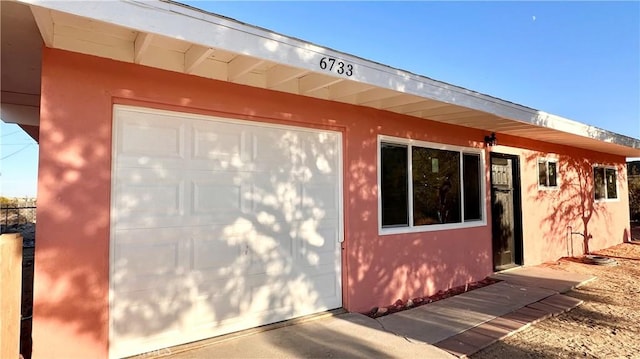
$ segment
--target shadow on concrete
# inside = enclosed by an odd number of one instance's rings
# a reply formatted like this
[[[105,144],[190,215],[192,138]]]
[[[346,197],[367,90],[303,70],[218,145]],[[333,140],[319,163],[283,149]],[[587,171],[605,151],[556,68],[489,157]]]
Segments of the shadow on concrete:
[[[411,357],[452,358],[449,354],[433,346],[413,344],[401,337],[385,331],[377,321],[358,313],[345,313],[337,316],[315,320],[297,325],[288,326],[226,341],[214,340],[207,342],[203,342],[203,346],[166,356],[173,359],[203,358],[208,357],[235,358],[261,358],[288,357],[311,358],[388,358]]]

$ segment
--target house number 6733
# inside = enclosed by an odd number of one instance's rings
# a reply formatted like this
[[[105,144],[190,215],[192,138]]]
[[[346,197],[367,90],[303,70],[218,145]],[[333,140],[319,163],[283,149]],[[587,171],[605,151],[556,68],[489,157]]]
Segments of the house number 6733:
[[[321,69],[326,71],[335,72],[341,75],[352,76],[353,74],[353,65],[330,57],[322,57],[320,60],[319,65]]]

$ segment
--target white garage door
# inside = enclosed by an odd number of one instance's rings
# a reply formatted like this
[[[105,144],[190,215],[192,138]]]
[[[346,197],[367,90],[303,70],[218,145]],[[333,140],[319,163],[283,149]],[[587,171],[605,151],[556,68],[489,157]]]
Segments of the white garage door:
[[[342,306],[340,244],[342,239],[341,150],[341,133],[280,126],[115,105],[114,110],[113,177],[112,184],[110,353],[114,357],[136,354]]]

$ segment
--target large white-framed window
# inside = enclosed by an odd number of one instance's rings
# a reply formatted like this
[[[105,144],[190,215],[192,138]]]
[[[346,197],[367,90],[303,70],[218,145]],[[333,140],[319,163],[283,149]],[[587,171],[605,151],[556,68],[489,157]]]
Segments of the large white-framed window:
[[[486,225],[485,201],[485,156],[481,149],[441,144],[380,135],[378,139],[378,218],[380,234],[390,234],[429,231],[481,226]]]
[[[557,172],[558,166],[556,158],[538,158],[538,185],[539,189],[558,189],[558,176]]]
[[[618,199],[617,169],[612,166],[593,165],[594,183],[594,200],[599,201],[614,200]]]

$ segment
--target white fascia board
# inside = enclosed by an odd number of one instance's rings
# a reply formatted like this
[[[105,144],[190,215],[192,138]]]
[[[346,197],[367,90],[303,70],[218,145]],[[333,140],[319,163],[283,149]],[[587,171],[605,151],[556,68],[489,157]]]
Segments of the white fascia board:
[[[118,0],[114,1],[64,1],[18,0],[18,1],[136,30],[182,40],[205,47],[221,49],[319,73],[362,83],[468,108],[495,115],[499,117],[548,128],[633,148],[640,149],[640,140],[610,132],[510,102],[374,62],[282,35],[171,1]],[[321,57],[331,57],[353,65],[353,75],[348,77],[324,71],[319,66]]]
[[[568,133],[580,135],[600,141],[608,143],[620,145],[636,149],[640,149],[640,140],[603,129],[568,119],[555,115],[546,113],[542,111],[537,111],[537,117],[532,124]]]

